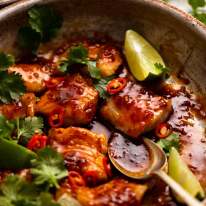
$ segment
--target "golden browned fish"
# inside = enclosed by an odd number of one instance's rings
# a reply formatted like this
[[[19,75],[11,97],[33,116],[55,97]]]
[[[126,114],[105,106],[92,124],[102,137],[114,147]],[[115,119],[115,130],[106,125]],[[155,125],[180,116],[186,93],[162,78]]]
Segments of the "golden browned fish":
[[[65,128],[51,129],[49,133],[50,142],[53,148],[54,148],[58,151],[63,154],[66,167],[68,168],[68,171],[73,171],[77,172],[83,176],[86,182],[90,185],[95,185],[100,182],[107,180],[109,175],[108,167],[104,153],[106,153],[107,149],[107,143],[105,135],[98,135],[86,129],[73,127]]]
[[[48,66],[44,66],[37,64],[18,64],[10,67],[8,70],[11,73],[16,73],[21,75],[28,92],[39,92],[45,89],[45,81],[47,81],[50,77],[53,71]]]
[[[96,112],[96,108],[98,99],[98,92],[94,89],[90,83],[79,74],[74,74],[63,78],[61,82],[54,88],[47,91],[40,99],[37,105],[37,111],[45,115],[49,116],[55,109],[60,107],[64,109],[64,125],[68,126],[71,125],[77,126],[76,125],[88,124],[93,118]]]
[[[95,188],[91,188],[81,187],[77,192],[77,199],[82,205],[83,206],[128,206],[128,205],[132,206],[136,206],[140,205],[141,201],[142,198],[147,188],[146,186],[137,184],[131,183],[122,179],[115,179],[103,185],[99,186]]]
[[[24,93],[26,94],[22,95],[19,101],[19,102],[7,104],[4,104],[0,105],[0,113],[6,117],[6,118],[11,119],[22,118],[28,116],[34,116],[36,111],[36,96],[33,94],[35,93]]]
[[[141,134],[149,131],[153,129],[160,123],[164,121],[168,116],[172,109],[171,102],[172,101],[168,100],[149,91],[140,85],[132,82],[128,82],[127,85],[122,92],[109,98],[103,106],[100,111],[101,115],[104,119],[108,121],[118,129],[130,136],[136,138]]]

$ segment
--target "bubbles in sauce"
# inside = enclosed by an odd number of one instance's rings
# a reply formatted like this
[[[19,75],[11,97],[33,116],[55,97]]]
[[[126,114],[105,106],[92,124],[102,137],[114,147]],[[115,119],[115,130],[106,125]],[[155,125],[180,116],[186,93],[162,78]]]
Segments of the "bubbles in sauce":
[[[143,143],[134,143],[132,142],[128,139],[117,133],[114,133],[111,138],[109,144],[109,149],[110,154],[121,167],[131,172],[141,172],[147,169],[149,165],[150,160],[149,155],[149,153],[146,147]]]

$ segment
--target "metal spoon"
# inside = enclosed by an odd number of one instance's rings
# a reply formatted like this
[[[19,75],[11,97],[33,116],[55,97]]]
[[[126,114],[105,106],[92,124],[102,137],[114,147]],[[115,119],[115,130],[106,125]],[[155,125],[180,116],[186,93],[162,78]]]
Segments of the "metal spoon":
[[[150,162],[148,167],[142,171],[134,172],[136,171],[129,171],[126,167],[122,166],[114,156],[114,149],[116,148],[112,148],[114,141],[116,141],[115,144],[117,144],[118,140],[114,140],[114,138],[111,138],[109,142],[108,153],[110,159],[113,164],[116,168],[118,170],[124,175],[134,179],[146,179],[152,176],[152,175],[156,175],[160,178],[168,185],[169,185],[172,190],[181,197],[181,198],[187,205],[192,206],[203,206],[203,204],[194,198],[186,191],[175,181],[169,176],[163,170],[167,164],[167,158],[164,152],[152,141],[148,139],[144,139],[145,146],[147,147],[149,154],[150,158]],[[127,151],[131,153],[133,151],[129,149]],[[121,138],[120,141],[122,141]]]

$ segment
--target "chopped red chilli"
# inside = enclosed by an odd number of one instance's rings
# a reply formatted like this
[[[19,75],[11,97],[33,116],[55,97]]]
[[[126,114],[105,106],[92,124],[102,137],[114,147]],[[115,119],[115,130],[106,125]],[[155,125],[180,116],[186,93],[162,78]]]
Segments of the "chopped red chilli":
[[[156,127],[155,132],[156,136],[161,139],[168,137],[172,132],[172,130],[170,125],[166,123],[162,123],[160,124]]]
[[[56,128],[62,126],[64,122],[64,117],[65,109],[63,107],[59,107],[55,109],[54,109],[49,116],[49,125],[54,128]]]
[[[127,79],[125,78],[118,78],[114,79],[108,83],[107,88],[107,92],[112,95],[116,94],[123,90],[125,87],[127,83]]]
[[[46,148],[47,142],[47,136],[39,134],[35,134],[29,141],[27,145],[27,148],[31,150],[35,150],[44,148],[45,146]]]

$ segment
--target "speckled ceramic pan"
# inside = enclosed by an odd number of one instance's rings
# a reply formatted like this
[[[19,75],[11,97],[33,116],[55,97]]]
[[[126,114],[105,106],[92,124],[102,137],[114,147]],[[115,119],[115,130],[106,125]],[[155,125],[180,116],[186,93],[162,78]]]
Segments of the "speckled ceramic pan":
[[[0,0],[0,6],[6,6],[7,5],[15,2],[19,0]]]

